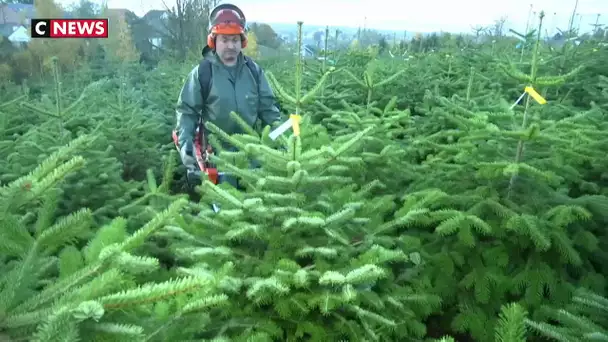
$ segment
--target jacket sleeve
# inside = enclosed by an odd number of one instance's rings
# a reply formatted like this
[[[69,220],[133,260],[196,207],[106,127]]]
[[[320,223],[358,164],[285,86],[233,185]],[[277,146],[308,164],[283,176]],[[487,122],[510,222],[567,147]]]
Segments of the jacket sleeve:
[[[188,75],[180,92],[176,107],[176,117],[177,121],[176,128],[180,148],[186,148],[186,151],[191,152],[193,149],[193,140],[198,120],[201,114],[204,105],[198,77],[198,66],[196,66]]]
[[[275,104],[275,96],[263,71],[260,67],[259,101],[259,105],[258,116],[261,120],[264,126],[272,126],[277,123],[281,120],[281,114],[279,110]]]

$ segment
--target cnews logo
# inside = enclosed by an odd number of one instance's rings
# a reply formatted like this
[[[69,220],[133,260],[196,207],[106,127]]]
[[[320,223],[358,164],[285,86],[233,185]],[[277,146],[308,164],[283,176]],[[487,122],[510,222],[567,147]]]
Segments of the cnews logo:
[[[31,19],[31,38],[108,38],[108,19]]]

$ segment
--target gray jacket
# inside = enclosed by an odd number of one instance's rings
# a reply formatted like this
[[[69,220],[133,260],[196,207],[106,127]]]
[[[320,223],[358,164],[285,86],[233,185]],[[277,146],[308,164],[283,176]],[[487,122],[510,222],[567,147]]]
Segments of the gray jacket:
[[[212,73],[208,103],[204,104],[198,74],[198,65],[194,67],[188,76],[183,86],[178,99],[176,108],[177,124],[176,128],[181,148],[187,147],[191,150],[193,137],[200,114],[205,122],[211,122],[229,134],[242,133],[242,130],[235,121],[230,118],[230,112],[233,111],[240,115],[249,125],[254,126],[259,119],[264,126],[274,124],[281,119],[281,113],[275,105],[275,97],[262,69],[258,66],[260,74],[259,93],[257,82],[249,69],[245,64],[243,54],[239,55],[237,66],[232,68],[226,67],[212,51],[204,56],[212,62]]]

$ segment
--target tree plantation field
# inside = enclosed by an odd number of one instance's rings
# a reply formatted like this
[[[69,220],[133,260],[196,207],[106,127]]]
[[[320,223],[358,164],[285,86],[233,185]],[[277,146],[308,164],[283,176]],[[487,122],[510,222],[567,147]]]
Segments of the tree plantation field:
[[[608,339],[608,172],[608,42],[600,34],[579,45],[548,46],[537,33],[540,27],[525,36],[522,50],[508,37],[493,37],[481,43],[465,37],[460,43],[448,36],[422,50],[423,42],[362,46],[355,41],[348,50],[327,50],[325,59],[259,57],[254,43],[246,53],[258,57],[287,119],[291,113],[301,114],[300,135],[291,129],[272,141],[269,127],[229,136],[210,123],[213,139],[224,140],[239,148],[237,152],[222,151],[214,159],[219,168],[238,175],[246,191],[205,181],[191,192],[170,135],[175,125],[175,104],[184,79],[199,58],[165,57],[152,67],[118,52],[124,45],[98,46],[106,58],[94,57],[68,69],[58,56],[42,60],[42,77],[0,82],[0,341],[283,341],[600,341]],[[249,170],[252,158],[262,167]]]

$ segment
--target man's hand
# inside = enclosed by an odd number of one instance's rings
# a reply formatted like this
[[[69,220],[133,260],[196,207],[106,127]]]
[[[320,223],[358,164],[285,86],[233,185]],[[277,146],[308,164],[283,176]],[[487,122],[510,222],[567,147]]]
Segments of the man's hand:
[[[187,149],[186,145],[185,148],[184,146],[180,151],[180,156],[183,164],[186,168],[191,169],[197,169],[197,163],[196,159],[192,154],[191,150]]]

